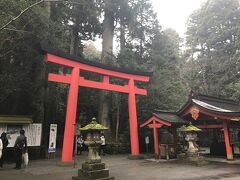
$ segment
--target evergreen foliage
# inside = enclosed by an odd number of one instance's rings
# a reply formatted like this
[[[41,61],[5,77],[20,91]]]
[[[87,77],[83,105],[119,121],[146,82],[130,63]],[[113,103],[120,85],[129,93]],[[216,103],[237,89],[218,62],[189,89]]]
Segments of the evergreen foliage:
[[[183,54],[180,47],[183,41],[175,31],[171,29],[162,30],[152,6],[149,0],[123,0],[119,1],[97,0],[76,0],[69,2],[46,2],[38,4],[27,11],[0,31],[0,114],[33,115],[34,122],[43,122],[46,135],[50,123],[58,123],[60,129],[58,134],[63,135],[68,86],[61,84],[47,82],[47,72],[64,73],[69,73],[71,69],[58,67],[51,65],[46,65],[41,54],[40,45],[43,42],[69,53],[94,61],[98,61],[109,65],[141,71],[153,71],[153,76],[148,85],[138,84],[139,87],[144,86],[148,91],[148,97],[137,97],[138,118],[140,123],[155,110],[176,111],[185,101],[190,89],[210,95],[222,95],[239,101],[240,95],[240,65],[239,16],[239,4],[237,0],[209,0],[189,17],[185,51]],[[127,96],[124,94],[108,93],[109,121],[111,133],[116,135],[116,141],[125,141],[129,138]],[[100,103],[99,98],[99,90],[80,88],[79,93],[77,120],[83,126],[89,123],[92,117],[97,115]],[[0,27],[2,27],[26,8],[37,2],[34,0],[1,0],[0,7]],[[117,39],[119,45],[117,51],[112,51],[111,43],[105,50],[103,55],[92,46],[94,45],[84,42],[89,40],[93,41],[98,37],[102,37],[106,23],[103,19],[104,15],[108,16],[108,31],[115,34],[107,37],[107,41],[113,41],[113,37]],[[100,77],[82,72],[85,77],[96,79]],[[47,142],[47,137],[43,137],[43,143]],[[123,83],[118,80],[113,80],[114,82]]]

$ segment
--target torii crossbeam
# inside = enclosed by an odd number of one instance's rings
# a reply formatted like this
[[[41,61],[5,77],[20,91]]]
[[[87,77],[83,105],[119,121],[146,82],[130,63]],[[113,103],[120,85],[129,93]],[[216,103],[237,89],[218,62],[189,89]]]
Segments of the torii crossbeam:
[[[74,138],[74,126],[76,119],[76,112],[77,106],[78,92],[79,86],[119,92],[128,94],[129,121],[130,130],[131,152],[132,155],[135,156],[139,155],[139,151],[138,128],[137,121],[136,102],[135,95],[147,95],[147,91],[144,89],[138,88],[135,84],[136,81],[141,82],[149,82],[150,77],[152,73],[146,72],[135,72],[130,70],[122,69],[101,64],[90,61],[84,60],[78,57],[70,55],[54,49],[43,47],[46,62],[49,62],[63,66],[69,67],[73,70],[70,74],[57,74],[49,73],[48,78],[49,81],[67,84],[69,85],[69,90],[67,104],[64,137],[62,155],[62,162],[68,162],[72,161],[72,157]],[[88,72],[98,74],[103,76],[102,81],[100,82],[86,79],[80,75],[80,71]],[[127,80],[128,83],[125,85],[118,85],[109,83],[111,77]]]

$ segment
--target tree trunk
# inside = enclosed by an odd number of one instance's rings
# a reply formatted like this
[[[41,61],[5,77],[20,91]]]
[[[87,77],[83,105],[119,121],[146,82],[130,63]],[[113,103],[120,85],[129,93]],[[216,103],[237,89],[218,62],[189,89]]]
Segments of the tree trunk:
[[[121,19],[120,20],[120,52],[124,49],[126,44],[125,31],[125,25],[123,21],[125,20]]]
[[[70,54],[74,55],[78,55],[79,54],[78,49],[79,51],[79,45],[78,47],[80,39],[80,38],[78,34],[79,30],[80,17],[79,17],[78,13],[77,13],[79,9],[78,6],[75,6],[74,9],[76,18],[75,16],[75,22],[73,26],[72,25],[71,37],[70,52]]]
[[[51,15],[51,2],[44,2],[44,4],[46,8],[47,14],[47,18],[49,19]]]
[[[106,63],[110,60],[111,60],[113,44],[114,26],[114,13],[112,8],[113,4],[113,2],[109,0],[105,0],[105,6],[104,10],[105,14],[104,13],[103,29],[103,33],[102,50],[102,57],[101,59],[102,63]]]
[[[74,24],[72,28],[71,35],[70,51],[70,54],[73,55],[78,55],[78,44],[79,40],[78,31],[78,24]],[[79,19],[78,17],[77,19]]]
[[[102,53],[101,62],[104,64],[106,64],[111,61],[112,55],[113,42],[114,26],[114,17],[113,6],[113,2],[109,0],[106,0],[105,2],[105,6],[104,10],[105,14],[104,13],[103,30],[103,34],[102,49]],[[101,91],[100,96],[100,102],[98,114],[98,119],[100,122],[102,124],[110,128],[109,112],[109,92],[107,91]]]

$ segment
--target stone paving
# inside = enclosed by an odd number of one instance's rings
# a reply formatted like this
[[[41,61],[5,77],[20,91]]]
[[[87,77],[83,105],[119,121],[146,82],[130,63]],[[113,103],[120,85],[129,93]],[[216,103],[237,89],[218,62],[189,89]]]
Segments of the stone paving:
[[[161,161],[149,160],[129,160],[126,155],[108,155],[101,157],[106,164],[110,171],[110,176],[114,176],[116,180],[212,180],[217,179],[236,180],[240,180],[240,166],[238,163],[234,164],[228,164],[223,161],[219,163],[211,163],[207,165],[199,167],[179,163],[173,160],[171,161],[159,160]],[[77,164],[75,168],[72,166],[65,167],[59,165],[59,159],[51,160],[42,160],[30,161],[29,167],[18,170],[13,169],[14,164],[6,164],[4,168],[0,170],[0,180],[71,180],[71,177],[77,175],[77,170],[86,157],[86,154],[82,155],[77,157],[78,166]]]

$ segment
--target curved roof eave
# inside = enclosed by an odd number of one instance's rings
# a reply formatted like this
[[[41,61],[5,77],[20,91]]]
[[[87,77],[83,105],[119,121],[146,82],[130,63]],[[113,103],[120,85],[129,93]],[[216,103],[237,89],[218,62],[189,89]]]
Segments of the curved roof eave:
[[[204,107],[198,104],[193,102],[193,104],[201,109],[204,109],[205,111],[215,114],[216,115],[220,114],[218,115],[232,116],[239,116],[240,118],[240,112],[233,112],[235,111],[229,112],[217,111],[210,109]]]
[[[181,109],[177,111],[177,116],[178,114],[181,118],[181,114],[190,108],[194,105],[198,107],[202,110],[207,111],[207,112],[212,114],[216,116],[231,116],[236,117],[236,116],[240,117],[240,112],[233,112],[235,111],[230,112],[226,112],[216,111],[209,109],[206,108],[192,101],[192,99],[190,99],[180,108]]]

